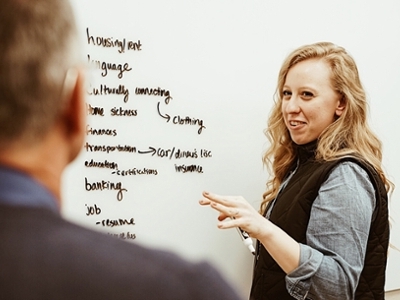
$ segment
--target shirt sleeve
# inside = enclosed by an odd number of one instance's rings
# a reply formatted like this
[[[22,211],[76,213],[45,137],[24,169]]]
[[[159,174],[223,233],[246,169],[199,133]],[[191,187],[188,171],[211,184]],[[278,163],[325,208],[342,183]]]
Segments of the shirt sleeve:
[[[306,244],[300,244],[300,262],[299,267],[286,276],[286,285],[289,292],[295,299],[322,299],[326,300],[335,299],[353,299],[363,266],[372,216],[375,206],[375,190],[365,170],[355,163],[349,162],[343,162],[334,169],[321,187],[319,193],[312,206],[309,223],[306,234]]]

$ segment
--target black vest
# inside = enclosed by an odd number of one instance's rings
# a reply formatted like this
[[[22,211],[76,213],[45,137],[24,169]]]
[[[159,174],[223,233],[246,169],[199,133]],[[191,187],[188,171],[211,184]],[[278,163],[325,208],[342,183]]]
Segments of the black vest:
[[[270,221],[277,225],[298,242],[305,244],[308,224],[312,205],[318,194],[320,186],[328,177],[333,168],[343,161],[350,161],[358,164],[366,171],[375,189],[376,207],[374,212],[369,235],[364,266],[356,292],[356,299],[384,299],[384,290],[386,263],[389,240],[389,225],[387,199],[387,193],[383,183],[375,170],[368,164],[354,157],[347,157],[328,162],[319,162],[314,159],[314,147],[300,146],[298,150],[299,165],[295,173],[285,188],[279,193],[270,216]],[[253,281],[250,298],[255,300],[268,299],[276,300],[295,299],[287,292],[285,280],[286,275],[262,245],[258,244],[258,259],[255,263]]]

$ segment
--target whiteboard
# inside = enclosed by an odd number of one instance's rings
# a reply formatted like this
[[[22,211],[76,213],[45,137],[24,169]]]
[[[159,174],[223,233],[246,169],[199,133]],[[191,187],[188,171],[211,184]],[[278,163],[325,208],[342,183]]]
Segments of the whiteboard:
[[[400,105],[397,89],[400,77],[400,4],[396,1],[290,1],[222,0],[206,1],[116,0],[110,1],[74,0],[80,35],[84,46],[83,60],[90,64],[87,87],[88,133],[85,146],[80,156],[66,171],[63,192],[65,217],[81,224],[126,240],[175,251],[191,260],[205,259],[212,262],[242,295],[248,295],[250,289],[253,257],[243,245],[235,230],[217,230],[217,213],[198,204],[202,190],[208,190],[220,194],[243,195],[255,207],[259,206],[268,175],[263,168],[261,158],[267,144],[264,133],[280,66],[286,55],[298,46],[319,41],[331,41],[346,48],[358,63],[362,81],[369,96],[372,127],[384,142],[384,167],[395,184],[400,177],[400,163],[396,151],[398,133],[395,124]],[[391,199],[392,227],[391,242],[400,248],[400,212],[399,195],[396,190]],[[400,279],[395,275],[400,266],[400,251],[390,250],[386,290],[400,288]]]

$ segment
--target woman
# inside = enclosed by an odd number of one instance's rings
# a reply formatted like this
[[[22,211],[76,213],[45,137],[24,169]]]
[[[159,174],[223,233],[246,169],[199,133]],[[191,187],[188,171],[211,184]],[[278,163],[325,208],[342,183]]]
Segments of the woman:
[[[380,141],[371,131],[367,123],[367,105],[365,93],[362,87],[355,62],[344,49],[331,43],[317,43],[301,47],[290,54],[284,62],[279,74],[275,105],[272,110],[266,134],[271,143],[264,156],[264,162],[272,171],[273,177],[268,183],[259,214],[243,197],[223,196],[205,192],[199,204],[208,205],[219,211],[219,229],[239,227],[257,240],[257,251],[250,299],[384,299],[384,284],[389,232],[387,196],[391,183],[385,176],[381,166],[382,153]]]

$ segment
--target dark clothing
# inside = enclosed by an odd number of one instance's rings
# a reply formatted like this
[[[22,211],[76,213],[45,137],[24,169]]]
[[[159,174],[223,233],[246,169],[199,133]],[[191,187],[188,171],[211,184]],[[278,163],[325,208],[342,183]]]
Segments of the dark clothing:
[[[320,186],[328,177],[335,166],[345,161],[351,161],[361,166],[367,173],[375,189],[376,204],[370,229],[364,266],[356,292],[355,299],[384,299],[384,290],[385,274],[389,233],[387,199],[387,194],[382,181],[374,169],[366,163],[354,157],[348,157],[329,162],[317,162],[314,158],[314,148],[299,147],[299,164],[296,171],[284,189],[279,193],[269,218],[271,222],[277,225],[298,242],[306,245],[306,233],[312,205],[318,194]],[[295,299],[287,292],[285,281],[285,273],[276,263],[264,247],[260,246],[255,268],[251,295],[251,299]],[[332,299],[321,294],[321,299]]]
[[[168,252],[147,249],[136,244],[126,242],[110,236],[80,227],[63,219],[53,205],[43,201],[38,205],[9,204],[0,204],[0,299],[118,299],[226,299],[240,299],[215,270],[206,263],[194,264],[184,261],[175,255]],[[35,194],[45,192],[42,188],[36,184],[30,198],[35,199]],[[0,169],[0,173],[5,171],[11,177],[19,175],[9,170]],[[0,199],[9,198],[9,194],[2,196],[3,181],[0,185]]]

